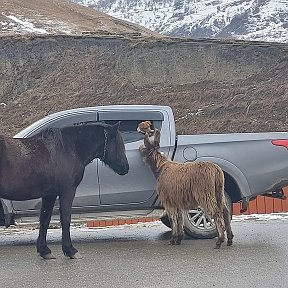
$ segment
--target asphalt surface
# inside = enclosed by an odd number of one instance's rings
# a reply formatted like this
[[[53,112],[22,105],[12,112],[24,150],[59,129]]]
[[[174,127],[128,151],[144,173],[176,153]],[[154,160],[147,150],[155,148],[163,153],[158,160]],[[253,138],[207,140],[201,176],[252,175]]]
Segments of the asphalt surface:
[[[74,287],[164,287],[259,287],[264,288],[269,287],[288,288],[288,216],[282,219],[270,220],[262,220],[250,218],[250,220],[233,221],[232,226],[235,236],[235,240],[232,247],[223,246],[220,250],[213,249],[215,244],[215,239],[207,240],[194,240],[185,238],[181,246],[168,246],[170,230],[159,222],[150,223],[100,229],[92,229],[77,227],[72,228],[71,233],[75,246],[81,253],[82,259],[72,260],[63,256],[61,249],[61,229],[50,229],[48,235],[49,245],[57,259],[51,260],[43,260],[36,254],[35,243],[38,231],[29,229],[18,229],[14,228],[0,229],[0,259],[1,263],[0,274],[0,287]]]

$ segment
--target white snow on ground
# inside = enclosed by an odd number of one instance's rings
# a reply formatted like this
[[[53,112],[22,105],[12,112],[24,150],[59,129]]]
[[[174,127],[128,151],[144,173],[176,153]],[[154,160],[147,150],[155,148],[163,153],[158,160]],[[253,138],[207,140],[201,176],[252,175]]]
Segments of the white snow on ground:
[[[259,214],[241,215],[233,215],[232,220],[232,222],[247,221],[260,221],[279,220],[287,220],[288,222],[288,213],[286,213],[282,212],[284,213],[279,213],[263,214]]]
[[[9,19],[13,21],[8,24],[8,28],[9,26],[11,27],[13,31],[21,30],[25,32],[32,33],[43,34],[47,34],[48,32],[44,29],[39,28],[35,28],[34,24],[26,20],[22,20],[12,15],[3,15],[5,16]]]
[[[149,222],[133,224],[127,224],[115,226],[105,227],[97,227],[87,228],[85,223],[80,224],[72,223],[71,226],[71,231],[84,231],[82,232],[88,231],[100,229],[100,230],[119,229],[123,230],[131,228],[135,228],[152,227],[163,225],[161,221],[152,221],[154,222]],[[232,222],[236,222],[255,221],[259,222],[264,221],[273,221],[277,220],[288,221],[288,213],[272,213],[270,214],[261,214],[239,215],[233,215]],[[28,234],[37,234],[38,232],[37,224],[34,223],[33,226],[27,225],[21,226],[19,227],[15,226],[11,226],[8,228],[0,227],[0,235],[10,235],[15,234],[19,235]],[[55,228],[48,229],[48,234],[52,234],[55,232],[62,232],[58,225],[55,224]]]
[[[80,231],[85,232],[93,230],[107,230],[112,229],[123,230],[131,228],[135,228],[152,227],[156,226],[163,225],[161,221],[154,221],[152,222],[148,222],[142,223],[140,222],[136,224],[127,224],[114,226],[102,227],[94,227],[90,228],[86,227],[86,224],[76,224],[71,223],[71,231]],[[38,224],[34,223],[31,225],[27,224],[19,227],[20,226],[13,226],[13,225],[7,228],[3,227],[0,228],[0,236],[5,235],[19,235],[38,234]],[[58,233],[62,233],[61,232],[60,224],[56,224],[55,223],[54,228],[49,228],[47,233],[49,234],[53,234],[54,232]]]
[[[75,27],[71,24],[55,20],[56,19],[48,19],[47,17],[40,15],[35,15],[35,19],[27,19],[20,15],[10,15],[2,13],[2,15],[6,17],[8,21],[0,21],[0,32],[5,33],[14,32],[12,33],[29,34],[45,34],[62,33],[67,35],[71,34],[75,31]],[[36,25],[43,28],[39,28],[35,27]]]

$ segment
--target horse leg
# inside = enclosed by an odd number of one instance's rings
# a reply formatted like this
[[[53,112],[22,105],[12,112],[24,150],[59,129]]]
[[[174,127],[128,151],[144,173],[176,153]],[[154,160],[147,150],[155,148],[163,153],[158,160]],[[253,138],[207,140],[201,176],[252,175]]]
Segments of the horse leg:
[[[50,222],[53,209],[57,195],[50,195],[48,196],[44,196],[42,199],[42,205],[40,213],[40,223],[39,234],[36,247],[37,247],[37,251],[42,258],[47,259],[55,259],[55,257],[51,254],[51,250],[48,248],[46,240],[47,234],[47,230]]]
[[[225,228],[223,216],[222,210],[221,212],[216,212],[215,216],[214,217],[215,223],[217,230],[218,234],[218,238],[216,242],[216,249],[219,249],[221,245],[224,241],[225,237]]]
[[[229,212],[229,211],[226,206],[225,206],[223,210],[224,219],[226,232],[227,234],[227,246],[231,246],[232,244],[232,240],[234,237],[231,227],[231,216]]]
[[[65,256],[67,256],[71,258],[72,259],[80,258],[80,255],[76,256],[76,254],[78,251],[77,249],[73,247],[70,235],[70,231],[71,215],[72,204],[75,194],[76,190],[72,191],[68,189],[64,190],[63,190],[61,195],[60,196],[60,218],[62,229],[62,250]]]

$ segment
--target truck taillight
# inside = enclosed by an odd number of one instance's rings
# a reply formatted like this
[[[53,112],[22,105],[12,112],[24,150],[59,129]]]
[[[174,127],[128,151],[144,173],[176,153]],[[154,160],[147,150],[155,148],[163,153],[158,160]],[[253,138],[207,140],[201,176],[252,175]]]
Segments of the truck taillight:
[[[276,146],[280,146],[284,147],[288,149],[288,138],[287,140],[281,139],[279,140],[272,140],[272,144]]]

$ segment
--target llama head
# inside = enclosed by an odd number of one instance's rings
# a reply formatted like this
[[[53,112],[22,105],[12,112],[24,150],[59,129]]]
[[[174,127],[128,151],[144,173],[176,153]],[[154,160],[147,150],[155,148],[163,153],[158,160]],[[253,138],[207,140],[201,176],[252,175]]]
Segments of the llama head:
[[[156,127],[152,134],[150,137],[148,133],[146,133],[144,139],[144,143],[145,147],[152,149],[159,149],[160,147],[160,132]]]
[[[144,163],[146,163],[151,168],[153,173],[158,177],[158,169],[161,165],[162,167],[163,162],[167,161],[167,158],[164,153],[160,151],[160,132],[156,127],[152,136],[149,136],[147,132],[144,137],[144,143],[139,147]]]
[[[137,128],[137,131],[144,134],[148,133],[149,137],[150,136],[154,133],[154,130],[151,129],[151,125],[152,125],[150,121],[144,121],[140,123],[139,124]]]

